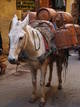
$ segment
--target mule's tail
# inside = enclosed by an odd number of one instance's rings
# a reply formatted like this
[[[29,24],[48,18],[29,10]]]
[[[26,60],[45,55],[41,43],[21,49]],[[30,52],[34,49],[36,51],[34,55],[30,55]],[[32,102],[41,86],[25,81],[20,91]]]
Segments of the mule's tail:
[[[68,62],[70,54],[69,56],[69,50],[67,48],[64,53],[64,59],[63,63],[65,72],[65,75],[64,76],[66,81],[66,74],[68,70]]]

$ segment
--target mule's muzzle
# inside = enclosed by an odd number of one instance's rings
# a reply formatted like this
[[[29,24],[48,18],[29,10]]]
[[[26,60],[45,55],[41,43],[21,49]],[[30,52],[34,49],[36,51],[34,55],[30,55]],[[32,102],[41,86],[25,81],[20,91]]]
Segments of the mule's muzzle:
[[[9,63],[13,64],[17,64],[19,62],[17,60],[8,58]]]

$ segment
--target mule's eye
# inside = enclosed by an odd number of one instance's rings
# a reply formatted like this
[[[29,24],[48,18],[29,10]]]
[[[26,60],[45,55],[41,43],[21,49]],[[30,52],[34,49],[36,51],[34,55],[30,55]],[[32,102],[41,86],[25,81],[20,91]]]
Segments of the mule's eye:
[[[22,40],[23,38],[24,37],[20,37],[19,40]]]

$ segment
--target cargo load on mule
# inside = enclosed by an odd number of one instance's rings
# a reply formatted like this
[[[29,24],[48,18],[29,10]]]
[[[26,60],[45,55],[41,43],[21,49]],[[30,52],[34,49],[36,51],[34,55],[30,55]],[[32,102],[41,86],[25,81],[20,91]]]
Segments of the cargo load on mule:
[[[53,23],[53,27],[55,28],[54,32],[55,40],[56,45],[58,49],[72,48],[73,47],[77,45],[77,39],[76,34],[73,27],[73,29],[65,29],[65,24],[70,23],[74,24],[73,23],[73,18],[71,14],[67,12],[59,11],[55,11],[54,9],[50,8],[40,8],[37,12],[37,17],[36,15],[37,18],[35,19],[44,20],[42,19],[50,21]],[[63,29],[59,27],[61,27],[62,25]]]
[[[67,12],[61,11],[57,11],[57,14],[55,18],[53,15],[52,22],[54,24],[56,24],[58,30],[56,30],[55,36],[56,46],[61,49],[62,47],[62,49],[66,48],[70,48],[70,49],[76,46],[77,46],[78,42],[75,29],[74,26],[73,18],[71,14]],[[72,27],[66,27],[65,24],[72,24]]]
[[[70,29],[74,29],[75,34],[76,32],[77,42],[78,40],[77,46],[73,49],[76,51],[78,51],[78,55],[79,55],[78,59],[80,60],[80,26],[77,24],[65,24],[65,28]]]
[[[72,23],[73,25],[73,18],[71,14],[67,12],[61,11],[57,11],[57,13],[55,17],[53,15],[52,19],[52,23],[54,23],[55,22],[58,28],[59,27],[60,29],[61,26],[68,23]]]
[[[54,9],[48,8],[40,8],[36,14],[37,14],[34,19],[32,19],[30,20],[30,24],[33,28],[37,28],[36,27],[40,30],[43,35],[44,33],[44,37],[46,34],[46,40],[49,41],[49,40],[50,36],[49,38],[51,32],[47,33],[49,32],[46,30],[42,30],[45,29],[46,29],[46,24],[48,28],[49,27],[53,33],[55,38],[55,42],[57,49],[60,49],[71,48],[77,45],[77,41],[76,32],[75,33],[74,28],[70,29],[65,28],[67,29],[65,29],[64,25],[67,23],[69,22],[71,23],[73,22],[73,18],[72,17],[69,13],[65,12],[61,12],[61,11],[56,12]],[[62,25],[64,26],[62,28],[58,28],[57,24],[56,25],[56,29],[54,23],[56,23],[55,21],[60,21],[59,22],[59,26],[63,26]],[[55,20],[51,25],[50,23],[45,20],[48,20],[53,21],[53,18],[57,18]],[[62,18],[63,18],[62,23],[60,23]],[[29,14],[33,14],[31,13],[29,12]],[[27,15],[26,13],[25,17]],[[47,43],[51,44],[49,42]],[[41,20],[38,20],[39,19]]]
[[[67,27],[64,28],[64,27],[57,29],[55,29],[54,25],[52,23],[42,20],[35,20],[37,21],[33,21],[31,24],[32,27],[36,28],[45,36],[46,34],[46,37],[45,37],[48,42],[49,45],[49,41],[50,37],[52,31],[54,35],[55,46],[56,44],[57,49],[63,49],[70,48],[71,50],[71,48],[76,46],[78,42],[77,39],[76,34],[76,30],[75,32],[74,26],[69,28]],[[46,29],[47,26],[49,30],[50,28],[50,31]]]
[[[70,49],[76,46],[77,46],[78,42],[75,29],[74,26],[72,27],[64,27],[66,28],[62,27],[64,28],[58,28],[60,29],[56,30],[55,35],[55,41],[57,48],[62,49],[69,48]]]
[[[80,26],[77,24],[65,24],[65,28],[70,29],[68,30],[73,29],[76,34],[77,40],[78,41],[77,45],[80,46]]]
[[[50,8],[43,8],[45,7],[41,8],[37,11],[37,15],[36,16],[38,20],[44,20],[51,21],[53,16],[54,18],[57,14],[57,13],[54,9]]]
[[[36,12],[24,12],[22,15],[22,20],[24,20],[27,15],[28,13],[29,15],[29,21],[31,22],[35,20],[36,20]]]
[[[43,7],[41,8],[37,11],[36,18],[38,20],[44,20],[51,21],[53,24],[55,22],[57,26],[57,27],[61,27],[63,24],[72,23],[73,23],[73,18],[71,14],[67,12],[61,11],[57,11],[51,8],[47,8]]]

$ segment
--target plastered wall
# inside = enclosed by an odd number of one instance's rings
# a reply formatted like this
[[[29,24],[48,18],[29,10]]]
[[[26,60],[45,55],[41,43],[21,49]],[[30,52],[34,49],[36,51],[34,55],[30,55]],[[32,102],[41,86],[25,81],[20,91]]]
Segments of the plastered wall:
[[[17,10],[16,9],[16,0],[0,0],[0,30],[2,35],[3,45],[3,51],[6,53],[8,53],[9,41],[8,34],[9,30],[9,26],[12,18],[13,18],[14,14],[17,14],[20,19],[21,17],[21,11]]]

